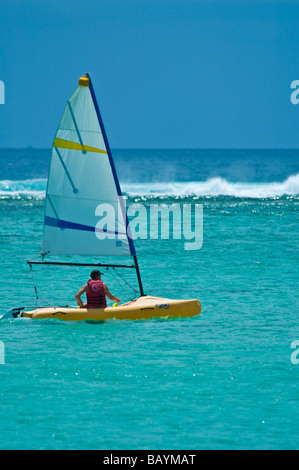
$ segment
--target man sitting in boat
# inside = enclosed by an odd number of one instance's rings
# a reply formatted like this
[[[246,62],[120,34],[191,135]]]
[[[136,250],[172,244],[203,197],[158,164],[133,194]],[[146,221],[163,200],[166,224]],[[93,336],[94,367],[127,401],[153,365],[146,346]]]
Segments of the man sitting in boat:
[[[75,297],[80,308],[107,308],[106,296],[111,300],[119,303],[120,299],[112,295],[109,290],[107,286],[102,282],[101,277],[102,273],[97,270],[91,271],[91,278],[78,292]],[[87,299],[87,304],[83,304],[81,297],[85,292]]]

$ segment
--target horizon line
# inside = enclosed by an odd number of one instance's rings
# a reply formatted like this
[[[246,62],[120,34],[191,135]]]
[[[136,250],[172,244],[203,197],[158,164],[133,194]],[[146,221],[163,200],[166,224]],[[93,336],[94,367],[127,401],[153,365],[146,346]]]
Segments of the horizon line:
[[[291,147],[115,147],[110,149],[114,151],[123,150],[299,150],[299,148]],[[52,150],[53,147],[35,147],[28,145],[29,146],[15,147],[0,147],[0,150],[30,150],[28,149],[37,150]]]

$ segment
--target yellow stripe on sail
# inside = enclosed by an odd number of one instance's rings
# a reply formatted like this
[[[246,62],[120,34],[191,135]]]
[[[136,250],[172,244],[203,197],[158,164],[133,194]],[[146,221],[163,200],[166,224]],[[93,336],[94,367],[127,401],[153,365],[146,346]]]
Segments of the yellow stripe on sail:
[[[67,149],[80,150],[86,152],[91,152],[102,153],[107,154],[107,151],[96,148],[90,146],[82,145],[82,144],[58,138],[55,138],[53,145],[53,147],[63,148]]]

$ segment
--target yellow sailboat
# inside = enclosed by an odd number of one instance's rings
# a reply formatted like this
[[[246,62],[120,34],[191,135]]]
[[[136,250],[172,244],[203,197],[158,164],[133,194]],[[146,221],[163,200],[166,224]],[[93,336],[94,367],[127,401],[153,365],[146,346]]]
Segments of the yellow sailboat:
[[[24,307],[12,308],[1,319],[21,316],[33,319],[49,318],[70,321],[120,319],[133,320],[160,317],[190,317],[200,314],[201,306],[199,300],[174,300],[145,295],[142,283],[135,249],[119,182],[107,137],[90,76],[88,73],[79,79],[79,83],[66,106],[54,140],[46,194],[44,228],[41,256],[42,261],[28,261],[30,266],[36,264],[70,266],[85,266],[129,268],[135,269],[139,287],[139,298],[115,307],[97,308],[49,307],[32,309]],[[51,256],[72,256],[130,256],[133,260],[133,264],[96,264],[48,261]],[[105,229],[96,222],[97,207],[99,203],[108,203],[115,211],[114,229]]]

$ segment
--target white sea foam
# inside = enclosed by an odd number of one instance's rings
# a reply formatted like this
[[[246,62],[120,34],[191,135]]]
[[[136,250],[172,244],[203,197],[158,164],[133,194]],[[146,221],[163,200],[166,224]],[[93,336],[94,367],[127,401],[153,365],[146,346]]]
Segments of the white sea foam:
[[[271,198],[286,195],[290,195],[294,196],[299,194],[299,174],[291,176],[283,182],[259,183],[232,183],[219,177],[213,178],[203,182],[189,182],[155,183],[137,184],[139,183],[122,184],[123,191],[129,195],[134,196],[186,196],[230,196],[244,198]]]
[[[17,181],[11,180],[4,180],[0,181],[0,199],[7,198],[17,198],[24,197],[36,199],[44,199],[46,191],[47,180],[43,179],[29,179],[27,180],[21,180]]]
[[[129,196],[176,197],[180,197],[197,196],[201,197],[210,196],[227,196],[243,198],[271,198],[285,196],[292,196],[299,195],[299,174],[288,177],[284,182],[258,183],[233,183],[219,177],[214,178],[201,182],[177,182],[131,183],[121,182],[121,186],[124,193]],[[45,195],[47,181],[44,179],[33,179],[20,181],[4,180],[0,181],[0,198],[24,198],[43,199]]]

